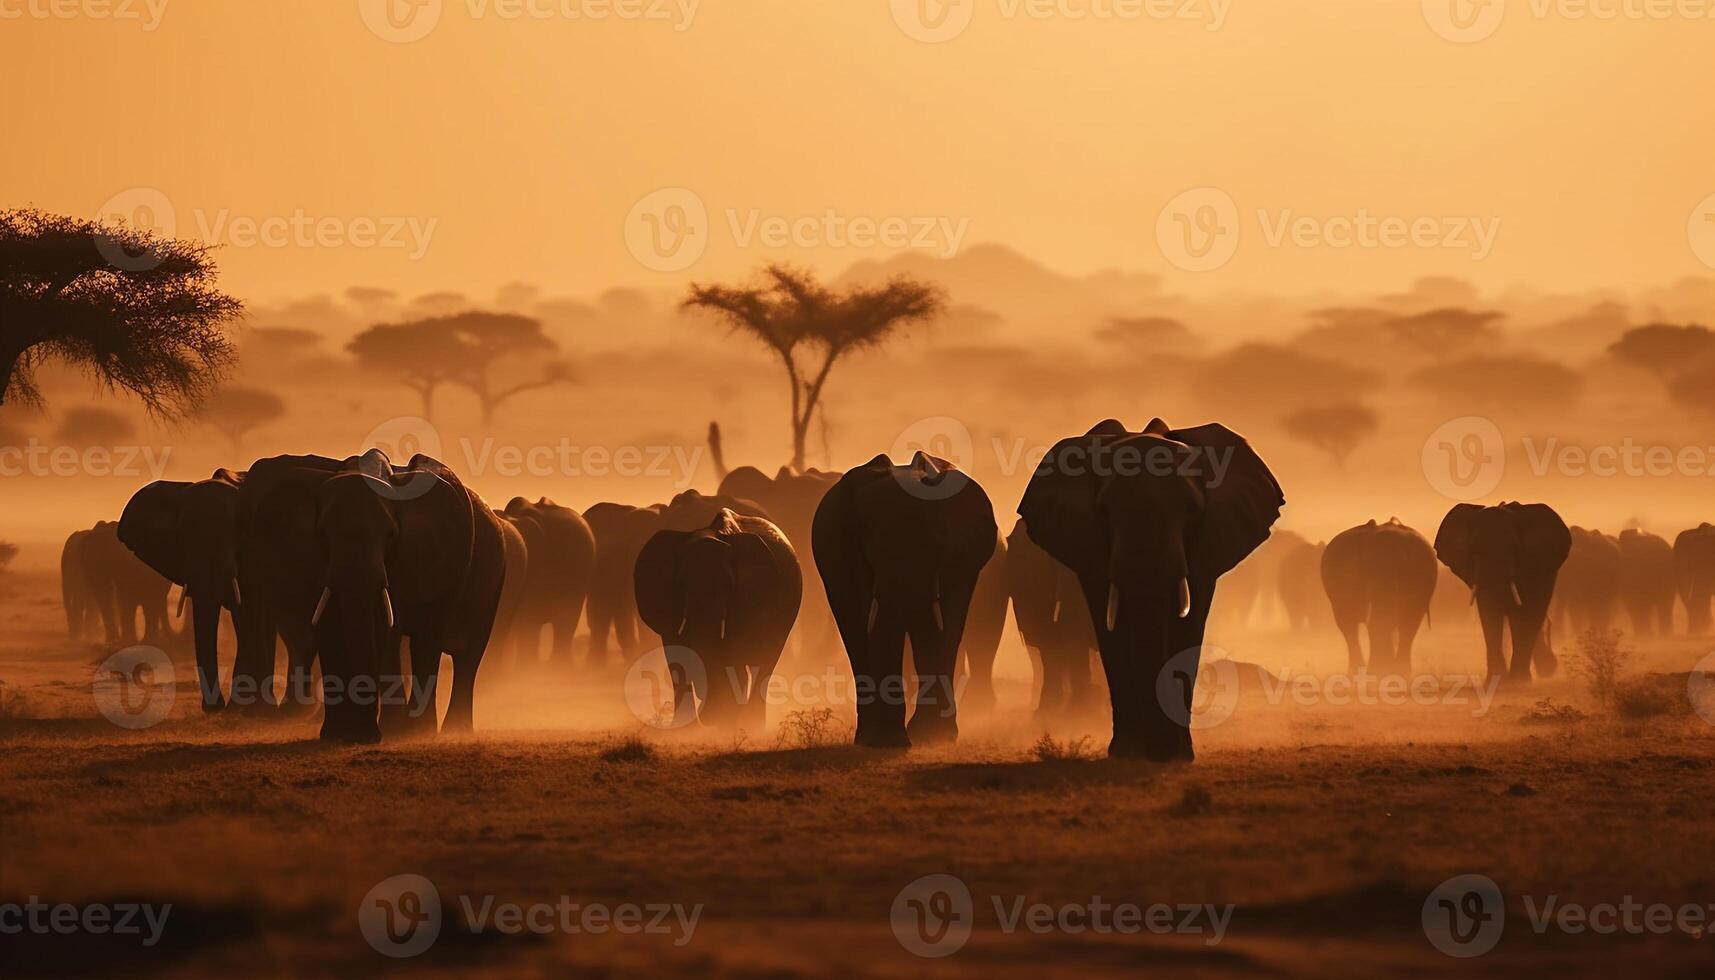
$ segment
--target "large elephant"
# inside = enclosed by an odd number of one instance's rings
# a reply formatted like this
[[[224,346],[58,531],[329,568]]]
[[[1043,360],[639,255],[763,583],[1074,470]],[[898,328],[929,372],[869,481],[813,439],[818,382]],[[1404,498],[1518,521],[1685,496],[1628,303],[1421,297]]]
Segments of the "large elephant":
[[[68,546],[75,554],[74,566],[81,576],[81,587],[74,587],[73,592],[82,595],[100,618],[106,644],[112,646],[142,643],[164,648],[173,644],[174,636],[168,617],[167,602],[172,583],[137,558],[121,540],[119,522],[102,521]],[[140,634],[137,625],[139,614],[144,623]]]
[[[1715,592],[1715,527],[1706,522],[1678,534],[1673,546],[1674,565],[1679,595],[1687,611],[1688,632],[1693,635],[1702,635],[1709,632],[1711,625],[1710,604]]]
[[[590,635],[589,664],[598,668],[613,666],[609,649],[610,635],[622,658],[628,658],[638,650],[639,634],[633,575],[637,557],[646,543],[661,526],[662,506],[639,507],[603,501],[588,508],[583,516],[591,528],[596,544],[595,560],[587,602]]]
[[[1558,574],[1571,549],[1571,533],[1557,513],[1548,505],[1508,502],[1494,507],[1460,503],[1446,514],[1435,538],[1436,556],[1473,591],[1483,629],[1489,677],[1500,678],[1510,670],[1503,653],[1503,627],[1510,626],[1512,645],[1510,676],[1513,681],[1530,682],[1534,665],[1537,676],[1552,676],[1558,664],[1544,629]]]
[[[691,692],[702,704],[697,716],[709,726],[728,730],[742,725],[757,733],[765,728],[767,686],[798,615],[804,582],[797,557],[784,534],[769,521],[722,508],[701,530],[659,530],[642,549],[633,572],[636,601],[643,623],[660,635],[675,682],[675,710],[691,710]]]
[[[1329,610],[1326,594],[1320,583],[1320,570],[1327,543],[1301,541],[1287,546],[1278,563],[1275,588],[1290,631],[1303,632],[1320,629],[1327,623]]]
[[[994,667],[1006,622],[1010,596],[1006,570],[1008,558],[1006,539],[998,534],[994,554],[979,574],[959,652],[960,676],[966,679],[961,700],[970,712],[985,712],[993,709],[996,703],[994,683]]]
[[[1624,561],[1619,540],[1599,531],[1574,526],[1569,529],[1571,545],[1567,558],[1559,573],[1550,614],[1574,636],[1588,629],[1608,631],[1619,602],[1624,576]]]
[[[1410,674],[1414,636],[1427,617],[1437,581],[1439,567],[1432,546],[1422,535],[1395,519],[1380,524],[1374,520],[1340,533],[1328,542],[1321,559],[1320,576],[1335,622],[1347,644],[1349,672],[1356,674],[1368,669],[1379,673]],[[1367,630],[1371,652],[1367,664],[1359,635],[1360,626]]]
[[[503,537],[505,577],[490,642],[490,650],[484,660],[491,668],[512,666],[516,656],[513,629],[524,595],[524,588],[529,572],[529,548],[521,531],[501,512],[497,512]]]
[[[954,679],[958,653],[979,576],[996,548],[998,530],[989,498],[976,481],[949,462],[918,451],[907,465],[896,465],[884,454],[845,473],[819,504],[812,526],[812,552],[857,684],[857,745],[900,747],[957,738],[957,706]],[[903,649],[909,635],[916,679],[914,707],[907,725]]]
[[[1097,636],[1112,705],[1113,733],[1108,754],[1165,761],[1193,759],[1190,716],[1195,678],[1216,581],[1265,541],[1285,502],[1281,489],[1266,465],[1242,437],[1218,424],[1175,430],[1158,418],[1138,433],[1109,418],[1085,434],[1056,443],[1035,472],[1018,507],[1034,542],[1077,573]]]
[[[807,665],[821,663],[836,647],[837,634],[825,594],[810,553],[809,544],[815,512],[826,493],[839,479],[840,474],[811,469],[799,473],[783,466],[772,479],[755,467],[745,466],[721,474],[717,496],[754,501],[766,512],[797,550],[804,581],[804,600],[795,631],[798,659]],[[710,442],[720,468],[718,427],[711,426]]]
[[[1051,721],[1066,715],[1079,714],[1092,707],[1095,691],[1091,659],[1098,647],[1095,631],[1077,575],[1071,569],[1057,561],[1031,539],[1026,521],[1019,520],[1007,540],[1006,575],[1014,618],[1027,648],[1040,663],[1041,685],[1036,707],[1038,721]]]
[[[1630,619],[1634,633],[1641,636],[1670,634],[1673,629],[1673,613],[1676,596],[1673,547],[1663,538],[1638,529],[1626,529],[1621,532],[1618,539],[1622,562],[1621,570],[1620,599]]]
[[[512,622],[514,638],[527,662],[535,662],[541,630],[545,626],[552,628],[551,658],[570,663],[573,641],[595,570],[597,544],[591,527],[580,513],[542,497],[534,503],[520,497],[512,499],[501,516],[522,534],[530,558],[523,595]]]
[[[79,530],[69,535],[62,549],[61,564],[62,605],[66,616],[68,639],[79,643],[101,628],[101,616],[97,598],[90,582],[84,571],[82,550],[92,534],[90,530]]]
[[[444,727],[451,732],[472,730],[475,678],[491,634],[505,579],[505,537],[496,514],[445,465],[419,454],[403,467],[394,467],[382,452],[372,449],[316,488],[315,541],[326,560],[320,579],[322,590],[311,618],[322,661],[325,711],[322,738],[329,740],[375,744],[383,735],[377,704],[398,689],[399,640],[410,639],[410,712],[413,726],[435,730],[436,688],[442,654],[451,655],[454,679]]]

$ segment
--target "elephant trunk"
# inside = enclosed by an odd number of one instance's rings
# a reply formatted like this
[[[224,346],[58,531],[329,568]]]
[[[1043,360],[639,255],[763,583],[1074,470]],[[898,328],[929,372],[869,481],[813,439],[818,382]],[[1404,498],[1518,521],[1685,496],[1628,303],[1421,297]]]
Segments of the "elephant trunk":
[[[204,712],[221,710],[225,705],[221,690],[218,665],[218,634],[221,605],[216,601],[200,599],[193,596],[191,600],[192,605],[194,650]]]

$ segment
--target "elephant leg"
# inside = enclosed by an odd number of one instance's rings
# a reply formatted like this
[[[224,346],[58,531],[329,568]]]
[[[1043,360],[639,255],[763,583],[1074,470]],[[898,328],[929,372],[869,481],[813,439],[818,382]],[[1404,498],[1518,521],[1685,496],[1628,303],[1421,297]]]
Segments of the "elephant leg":
[[[1500,678],[1506,673],[1506,664],[1502,649],[1503,641],[1503,627],[1506,618],[1498,602],[1479,596],[1479,616],[1484,637],[1487,661],[1487,677],[1491,680]],[[1515,659],[1517,655],[1515,647]]]
[[[1096,664],[1092,662],[1100,656],[1097,652],[1080,645],[1070,660],[1067,675],[1067,709],[1070,714],[1080,715],[1090,711],[1096,706],[1099,695],[1094,679]]]
[[[1397,637],[1395,645],[1394,668],[1397,673],[1410,678],[1413,674],[1413,648],[1416,636],[1424,619],[1423,610],[1417,610],[1400,618],[1396,623]]]
[[[231,612],[237,647],[232,674],[233,703],[250,707],[278,707],[275,692],[276,635],[270,619],[253,608],[241,606]]]
[[[1042,648],[1032,646],[1028,648],[1033,661],[1039,665],[1040,683],[1035,712],[1035,719],[1040,724],[1055,719],[1063,709],[1066,694],[1064,688],[1064,664],[1057,650],[1052,656]]]
[[[592,592],[588,598],[588,615],[590,634],[588,658],[587,663],[591,668],[606,667],[609,663],[609,633],[615,626],[610,606],[598,593]]]
[[[959,653],[958,638],[933,621],[927,609],[919,610],[909,630],[916,681],[916,690],[907,733],[914,745],[956,741],[958,731],[957,718],[958,703],[956,677]],[[953,597],[952,602],[960,602],[960,597]]]
[[[864,664],[853,666],[858,669],[858,721],[857,744],[873,747],[908,747],[910,743],[906,727],[906,698],[904,674],[905,626],[891,611],[883,610],[868,633]]]
[[[699,691],[702,700],[700,719],[705,726],[721,732],[730,732],[737,729],[742,706],[746,703],[750,685],[750,672],[748,666],[728,650],[721,650],[705,662],[706,682]]]
[[[436,691],[440,652],[437,638],[428,635],[412,636],[405,648],[403,635],[391,630],[378,650],[377,697],[379,704],[379,725],[383,735],[391,737],[419,734],[426,728],[432,734],[436,724]]]
[[[456,653],[453,656],[454,672],[447,713],[442,728],[443,732],[465,734],[474,732],[474,691],[476,679],[481,665],[481,656]]]
[[[1546,618],[1542,610],[1528,605],[1514,610],[1510,617],[1511,637],[1513,654],[1509,674],[1511,681],[1527,683],[1533,679],[1532,666]]]
[[[1348,673],[1356,675],[1364,672],[1366,664],[1359,633],[1360,622],[1348,616],[1342,616],[1337,620],[1337,625],[1346,643],[1348,654]],[[1372,655],[1374,651],[1374,632],[1371,636]]]
[[[286,684],[282,698],[282,707],[294,713],[304,713],[312,710],[315,706],[312,667],[317,658],[313,632],[305,626],[279,624],[278,631],[287,648],[288,670]]]
[[[197,601],[194,597],[191,601],[197,671],[204,712],[222,711],[226,703],[222,695],[218,666],[218,636],[221,607],[217,603]]]

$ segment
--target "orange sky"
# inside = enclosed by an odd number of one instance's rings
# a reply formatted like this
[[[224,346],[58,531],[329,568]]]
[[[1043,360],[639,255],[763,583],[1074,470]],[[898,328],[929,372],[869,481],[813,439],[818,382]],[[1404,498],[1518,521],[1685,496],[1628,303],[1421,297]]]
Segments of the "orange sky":
[[[1457,45],[1435,33],[1419,0],[1219,0],[1038,0],[964,0],[970,25],[947,43],[921,43],[901,28],[916,0],[446,0],[423,39],[390,44],[366,26],[359,1],[156,0],[158,24],[145,0],[56,0],[85,15],[62,20],[49,0],[0,0],[0,80],[11,94],[0,173],[3,203],[93,215],[118,192],[152,187],[170,204],[179,236],[221,238],[227,286],[254,300],[368,283],[415,293],[452,288],[481,295],[519,278],[565,293],[735,275],[780,256],[832,270],[888,249],[827,242],[824,232],[778,249],[742,237],[752,220],[812,217],[931,219],[938,249],[953,227],[964,244],[998,240],[1070,273],[1113,267],[1160,272],[1174,291],[1394,289],[1426,273],[1462,276],[1485,286],[1636,287],[1709,272],[1688,240],[1694,212],[1715,190],[1715,128],[1709,127],[1715,19],[1584,18],[1540,0],[1510,0],[1498,30],[1481,42]],[[1346,248],[1267,241],[1289,209],[1292,217],[1475,218],[1499,229],[1485,258],[1459,247]],[[1217,187],[1236,204],[1239,251],[1212,273],[1184,273],[1164,259],[1156,232],[1164,206],[1186,189]],[[638,201],[662,187],[687,187],[708,210],[706,252],[685,270],[654,271],[628,248],[627,221]],[[279,247],[241,241],[247,221],[330,218],[329,233],[290,233]],[[400,218],[399,247],[356,247],[348,240],[386,232]],[[658,6],[668,21],[586,16]],[[1138,9],[1185,9],[1190,20],[1120,15]],[[138,19],[95,17],[112,4]]]

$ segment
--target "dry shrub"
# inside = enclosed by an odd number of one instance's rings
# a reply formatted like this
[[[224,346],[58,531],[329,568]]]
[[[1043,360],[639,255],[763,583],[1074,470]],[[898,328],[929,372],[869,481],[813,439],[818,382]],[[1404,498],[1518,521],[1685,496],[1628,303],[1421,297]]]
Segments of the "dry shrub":
[[[1612,706],[1621,675],[1632,656],[1632,651],[1621,644],[1621,633],[1616,630],[1601,631],[1589,628],[1580,635],[1577,654],[1572,658],[1572,672],[1584,682],[1593,698],[1604,708]]]
[[[1551,698],[1540,699],[1523,717],[1524,723],[1566,723],[1580,721],[1586,717],[1584,713],[1570,705],[1558,704]]]
[[[1692,707],[1683,675],[1672,676],[1653,674],[1620,682],[1614,692],[1614,707],[1617,713],[1627,719],[1637,720],[1688,713]]]
[[[1096,759],[1098,755],[1089,737],[1080,737],[1076,739],[1056,740],[1050,733],[1043,733],[1030,749],[1030,755],[1039,762],[1052,762]]]
[[[617,764],[645,764],[655,762],[658,758],[658,753],[652,745],[638,737],[632,736],[611,747],[604,750],[599,754],[600,761]]]
[[[833,709],[825,707],[795,710],[784,717],[776,734],[775,749],[796,748],[820,748],[841,744],[850,734],[837,726]]]

